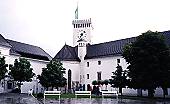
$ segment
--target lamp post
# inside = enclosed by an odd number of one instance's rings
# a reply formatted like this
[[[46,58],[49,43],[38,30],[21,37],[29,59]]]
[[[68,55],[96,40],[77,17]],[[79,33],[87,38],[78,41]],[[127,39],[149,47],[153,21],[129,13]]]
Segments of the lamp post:
[[[38,83],[39,81],[38,76],[35,75],[33,81],[34,79],[35,85],[35,92],[37,95],[38,91]]]
[[[38,94],[38,84],[39,80],[37,76],[36,78],[36,94]]]
[[[6,74],[4,78],[4,91],[7,91],[7,87],[8,89],[7,84],[8,79],[9,81],[9,76]]]

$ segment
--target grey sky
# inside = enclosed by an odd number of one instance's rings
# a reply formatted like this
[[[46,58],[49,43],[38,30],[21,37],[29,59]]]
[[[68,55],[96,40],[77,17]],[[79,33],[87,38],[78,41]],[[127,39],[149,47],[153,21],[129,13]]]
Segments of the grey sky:
[[[0,0],[0,33],[6,38],[38,46],[42,48],[47,52],[53,57],[62,47],[66,43],[72,46],[72,35],[73,31],[72,25],[72,21],[74,18],[74,12],[76,8],[77,2],[78,0]],[[120,39],[139,35],[139,34],[148,30],[156,31],[163,31],[170,30],[170,5],[169,7],[170,1],[168,0],[79,0],[79,15],[80,19],[92,18],[92,21],[94,29],[92,33],[93,38],[92,39],[93,43],[98,43]]]

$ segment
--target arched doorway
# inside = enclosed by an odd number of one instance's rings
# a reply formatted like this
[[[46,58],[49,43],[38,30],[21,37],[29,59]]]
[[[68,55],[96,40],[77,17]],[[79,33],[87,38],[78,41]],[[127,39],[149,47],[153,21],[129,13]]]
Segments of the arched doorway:
[[[72,75],[70,68],[68,71],[68,92],[71,93],[71,81],[72,83],[71,77],[71,73]]]

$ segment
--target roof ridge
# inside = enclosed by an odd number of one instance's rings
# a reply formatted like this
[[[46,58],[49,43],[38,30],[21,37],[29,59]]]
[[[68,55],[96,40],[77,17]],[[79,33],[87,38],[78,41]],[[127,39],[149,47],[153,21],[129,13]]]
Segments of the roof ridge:
[[[3,39],[9,44],[9,47],[12,47],[12,45],[8,42],[6,38],[4,38],[2,34],[0,34]]]
[[[18,53],[22,56],[25,57],[38,59],[43,60],[51,60],[52,58],[46,51],[45,53],[45,49],[44,51],[41,47],[37,46],[24,43],[8,39],[6,39],[11,46],[12,44],[12,48],[11,49]]]
[[[108,43],[120,41],[130,39],[135,38],[137,37],[128,37],[130,38],[126,38],[117,40],[111,41],[100,43],[89,45],[91,46],[103,44]]]
[[[161,31],[160,33],[166,32],[170,32],[170,30],[166,30],[168,31]],[[159,32],[158,30],[157,32]]]
[[[44,52],[48,55],[49,55],[51,59],[52,59],[51,55],[48,53],[43,49],[41,47],[37,46],[38,47]]]
[[[8,41],[10,41],[17,42],[18,43],[27,45],[40,48],[39,46],[34,45],[30,44],[17,41],[9,39],[5,39]],[[9,43],[11,42],[7,42]]]
[[[67,48],[69,52],[70,52],[72,56],[74,56],[74,52],[73,54],[72,52],[68,47],[75,48],[76,47],[72,47],[68,45],[67,45],[66,49]]]
[[[134,36],[132,37],[125,38],[121,39],[117,39],[112,41],[103,42],[94,44],[92,44],[90,46],[103,44],[113,42],[120,41],[133,38],[136,38],[138,36]],[[170,32],[170,30],[166,30],[168,31],[160,31],[162,32],[157,31],[157,32],[162,33],[166,32]]]

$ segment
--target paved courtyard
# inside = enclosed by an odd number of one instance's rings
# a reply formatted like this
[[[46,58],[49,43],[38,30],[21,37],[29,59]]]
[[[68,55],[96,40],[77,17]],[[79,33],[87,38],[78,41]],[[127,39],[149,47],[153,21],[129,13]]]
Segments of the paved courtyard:
[[[12,93],[8,93],[6,94],[0,94],[0,104],[40,104],[42,103],[38,103],[40,102],[38,101],[30,95],[29,97],[27,94],[20,94]]]
[[[93,98],[91,99],[87,98],[75,99],[76,98],[68,99],[70,98],[66,99],[68,98],[59,100],[53,99],[47,99],[45,100],[45,104],[170,104],[170,100],[162,100],[164,99],[156,100],[142,99],[140,98],[139,100],[127,99],[122,99],[118,98],[120,99],[112,98],[114,99],[106,98],[108,99],[96,98],[97,99]],[[0,94],[0,104],[44,104],[44,100],[42,99],[38,100],[31,96],[29,96],[26,94],[17,94],[9,93],[7,94]]]
[[[83,99],[61,99],[60,101],[58,100],[53,100],[47,99],[45,102],[45,104],[170,104],[170,101],[156,100],[145,100],[147,99],[143,100],[139,100],[125,99],[109,99],[111,98],[105,99],[98,98],[96,99],[90,99],[92,100],[85,98],[81,98]]]

